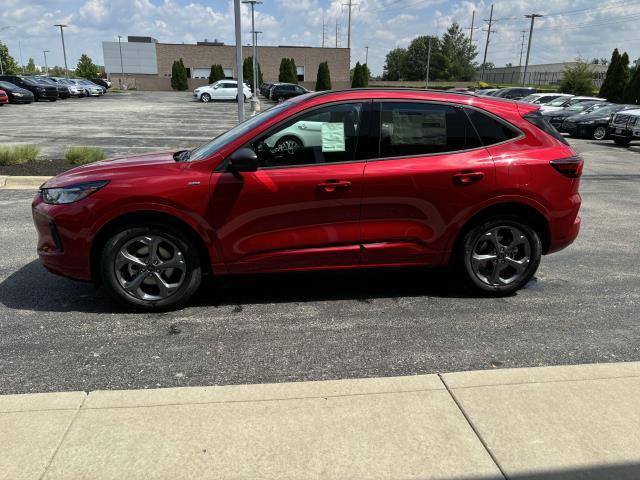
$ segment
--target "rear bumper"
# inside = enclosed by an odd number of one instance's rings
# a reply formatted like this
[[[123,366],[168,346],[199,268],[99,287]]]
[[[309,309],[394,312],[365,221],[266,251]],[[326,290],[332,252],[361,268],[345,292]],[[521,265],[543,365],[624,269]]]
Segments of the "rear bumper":
[[[563,211],[549,222],[550,234],[550,240],[549,247],[546,253],[553,253],[561,250],[573,243],[579,234],[581,223],[581,219],[578,214],[581,203],[580,193],[576,193],[571,196],[569,209]]]

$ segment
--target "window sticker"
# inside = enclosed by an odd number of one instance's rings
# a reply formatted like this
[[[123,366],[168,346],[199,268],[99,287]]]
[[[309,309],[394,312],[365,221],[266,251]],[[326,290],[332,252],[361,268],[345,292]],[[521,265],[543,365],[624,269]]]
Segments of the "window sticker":
[[[391,133],[391,145],[446,145],[447,141],[446,130],[446,111],[441,111],[393,110],[392,115],[393,127]]]
[[[345,152],[345,144],[344,123],[323,123],[322,126],[321,136],[322,140],[322,152]]]

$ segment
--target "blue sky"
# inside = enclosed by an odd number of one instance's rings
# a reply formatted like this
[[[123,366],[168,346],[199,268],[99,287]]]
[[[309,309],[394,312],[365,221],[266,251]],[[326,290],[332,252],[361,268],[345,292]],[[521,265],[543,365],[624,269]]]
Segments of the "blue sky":
[[[162,42],[190,43],[207,38],[234,44],[233,0],[0,0],[0,29],[0,40],[7,44],[18,61],[20,44],[24,64],[32,56],[38,66],[44,63],[42,50],[48,50],[48,65],[63,65],[59,31],[51,25],[57,23],[69,23],[65,35],[69,66],[75,65],[81,53],[87,53],[98,63],[103,64],[101,41],[117,39],[117,35],[150,35]],[[529,22],[523,15],[530,12],[545,14],[543,18],[536,20],[530,64],[572,60],[577,57],[609,57],[614,46],[627,51],[632,59],[640,57],[637,27],[640,22],[640,0],[548,0],[544,2],[511,0],[494,3],[495,34],[490,45],[487,59],[502,67],[506,62],[519,63],[522,30],[528,30]],[[374,74],[381,73],[386,52],[397,46],[405,47],[416,35],[441,34],[454,20],[464,27],[470,27],[472,12],[476,11],[476,27],[485,27],[484,19],[489,18],[490,2],[426,0],[354,0],[352,40],[352,63],[365,60],[365,46],[369,46],[369,63]],[[257,6],[256,29],[264,32],[260,40],[261,44],[321,46],[323,17],[326,23],[327,45],[335,45],[336,21],[340,29],[339,42],[343,47],[347,45],[347,0],[266,0]],[[246,5],[243,9],[243,44],[249,43],[250,17]],[[478,29],[474,31],[474,42],[478,47],[480,62],[484,49],[485,32]]]

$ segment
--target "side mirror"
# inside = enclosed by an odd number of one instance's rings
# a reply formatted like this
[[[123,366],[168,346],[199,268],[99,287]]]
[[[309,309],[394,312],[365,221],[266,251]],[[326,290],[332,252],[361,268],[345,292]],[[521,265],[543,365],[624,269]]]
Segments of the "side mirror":
[[[233,153],[228,159],[227,170],[234,173],[247,172],[255,172],[258,168],[258,158],[256,153],[251,148],[240,148]]]

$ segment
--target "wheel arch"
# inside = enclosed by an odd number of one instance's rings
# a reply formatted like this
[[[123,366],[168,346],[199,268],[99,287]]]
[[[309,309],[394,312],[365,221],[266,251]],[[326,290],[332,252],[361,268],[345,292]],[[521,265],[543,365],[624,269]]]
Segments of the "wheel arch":
[[[551,235],[549,223],[545,215],[535,208],[527,204],[514,201],[511,201],[492,205],[482,209],[470,218],[462,227],[457,234],[453,251],[457,251],[466,233],[473,228],[489,218],[504,215],[514,215],[522,219],[536,231],[540,237],[542,245],[542,253],[546,254],[550,248],[551,240]]]
[[[98,285],[100,282],[100,253],[107,240],[116,232],[124,228],[131,226],[142,226],[150,224],[163,224],[185,234],[192,241],[195,246],[202,263],[202,267],[204,275],[212,275],[212,265],[209,252],[201,236],[188,224],[182,220],[172,215],[167,213],[149,210],[125,213],[110,220],[102,226],[92,240],[90,254],[90,272],[92,281]]]

